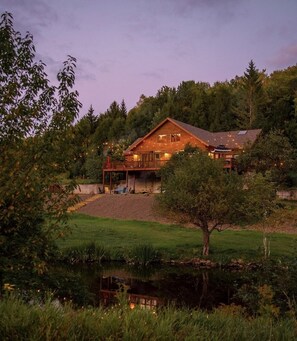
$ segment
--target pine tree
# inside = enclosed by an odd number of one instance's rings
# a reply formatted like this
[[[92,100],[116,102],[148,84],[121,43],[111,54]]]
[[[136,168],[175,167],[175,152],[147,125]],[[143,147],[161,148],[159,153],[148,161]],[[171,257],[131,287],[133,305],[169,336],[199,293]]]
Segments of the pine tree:
[[[127,116],[127,110],[126,105],[124,99],[123,99],[120,106],[120,112],[123,118],[126,118]]]
[[[263,80],[263,76],[265,69],[261,74],[256,67],[254,62],[251,60],[248,67],[244,73],[244,75],[241,79],[239,91],[239,98],[237,110],[238,122],[239,127],[246,129],[254,128],[261,119],[261,108],[264,102],[264,93],[262,84]]]

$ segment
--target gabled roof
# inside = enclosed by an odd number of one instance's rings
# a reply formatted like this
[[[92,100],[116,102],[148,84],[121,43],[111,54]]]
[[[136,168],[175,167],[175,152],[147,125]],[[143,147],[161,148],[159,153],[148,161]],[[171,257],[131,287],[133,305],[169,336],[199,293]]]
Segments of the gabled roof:
[[[211,143],[208,143],[211,141],[211,137],[212,133],[205,130],[179,121],[171,118],[168,118],[171,122],[176,124],[177,125],[185,131],[191,135],[197,138],[201,142],[207,146],[211,145]],[[162,122],[165,123],[166,120]]]
[[[240,130],[224,132],[217,132],[213,133],[197,127],[179,121],[171,118],[167,118],[158,125],[146,135],[142,138],[138,138],[125,152],[125,154],[130,152],[138,145],[146,139],[168,121],[174,124],[195,138],[208,147],[216,147],[219,145],[223,145],[228,148],[233,149],[242,149],[245,144],[249,142],[254,143],[256,139],[259,135],[261,133],[261,129],[244,130]]]

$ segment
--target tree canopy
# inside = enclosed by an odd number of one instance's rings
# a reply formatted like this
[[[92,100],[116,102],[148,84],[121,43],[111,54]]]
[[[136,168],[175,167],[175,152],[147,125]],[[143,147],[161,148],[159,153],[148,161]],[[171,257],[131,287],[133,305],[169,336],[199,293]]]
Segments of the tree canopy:
[[[182,82],[176,87],[163,86],[157,91],[155,96],[149,96],[141,95],[136,105],[127,113],[125,102],[118,103],[114,101],[106,111],[98,115],[97,127],[95,132],[91,133],[92,149],[97,148],[99,157],[104,158],[102,144],[107,143],[121,143],[125,141],[126,146],[145,135],[165,118],[170,117],[192,125],[214,132],[258,128],[262,129],[264,136],[277,129],[281,130],[285,139],[286,137],[294,150],[297,146],[297,101],[296,97],[297,85],[297,64],[284,70],[275,71],[271,75],[267,75],[265,70],[259,71],[252,59],[243,74],[229,81],[217,82],[212,85],[204,82],[196,82],[192,80]],[[86,158],[81,158],[79,168],[76,160],[74,165],[77,170],[74,175],[86,176],[85,167]],[[89,147],[83,149],[79,154],[84,155]]]
[[[29,266],[39,272],[43,272],[45,265],[44,261],[49,257],[55,239],[62,236],[67,218],[67,209],[71,203],[69,196],[74,184],[64,187],[59,186],[58,175],[65,170],[68,162],[68,136],[71,126],[78,114],[81,105],[78,99],[78,93],[73,89],[75,78],[75,58],[69,56],[57,76],[58,86],[50,85],[45,70],[45,63],[36,61],[35,49],[32,36],[28,32],[23,38],[20,33],[14,30],[12,14],[5,13],[1,16],[0,29],[0,162],[1,167],[0,178],[0,229],[1,263],[7,268],[14,268],[14,261],[21,261],[23,266]]]
[[[213,160],[205,153],[194,148],[187,148],[184,152],[174,155],[161,171],[163,191],[159,198],[160,203],[164,210],[172,214],[181,221],[190,222],[202,230],[203,236],[203,255],[209,255],[209,241],[211,233],[215,230],[221,231],[229,225],[242,221],[247,221],[251,219],[260,219],[265,214],[269,214],[271,206],[267,207],[274,204],[275,192],[270,183],[261,175],[253,177],[249,177],[247,183],[243,177],[234,172],[228,172],[224,171],[221,163],[217,160]]]

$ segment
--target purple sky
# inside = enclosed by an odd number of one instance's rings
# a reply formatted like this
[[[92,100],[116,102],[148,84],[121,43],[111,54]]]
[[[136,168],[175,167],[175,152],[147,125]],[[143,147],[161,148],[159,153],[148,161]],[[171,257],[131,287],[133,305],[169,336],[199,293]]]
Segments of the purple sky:
[[[0,0],[0,12],[9,11],[14,15],[15,28],[21,32],[30,31],[33,35],[38,56],[47,66],[47,71],[52,81],[68,54],[77,58],[76,87],[80,94],[80,100],[83,105],[81,115],[85,114],[92,103],[96,114],[105,111],[114,100],[120,103],[124,98],[128,110],[135,106],[141,94],[153,97],[162,86],[177,87],[181,81],[191,80],[209,82],[230,80],[237,75],[242,75],[252,58],[259,70],[266,69],[268,74],[275,70],[282,69],[297,64],[297,0],[49,0]]]

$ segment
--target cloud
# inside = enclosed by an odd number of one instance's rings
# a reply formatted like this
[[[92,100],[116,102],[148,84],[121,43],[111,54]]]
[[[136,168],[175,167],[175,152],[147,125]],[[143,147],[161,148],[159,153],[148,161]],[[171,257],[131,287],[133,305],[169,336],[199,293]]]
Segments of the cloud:
[[[268,60],[268,64],[272,67],[275,68],[281,68],[291,66],[296,64],[297,62],[297,43],[293,43],[281,49],[280,49],[276,56]]]
[[[76,66],[77,64],[77,78],[83,80],[92,81],[96,81],[97,79],[95,75],[95,69],[96,65],[91,59],[85,58],[78,58],[77,61]]]
[[[141,75],[146,77],[158,80],[162,80],[163,78],[161,74],[161,73],[156,72],[152,71],[147,71],[149,72],[145,72],[141,73]]]
[[[100,73],[111,73],[114,69],[116,65],[116,61],[112,59],[105,59],[103,60],[98,60],[96,64],[94,66],[94,70],[96,66]]]
[[[161,11],[173,14],[178,17],[186,17],[199,15],[203,15],[208,12],[215,16],[217,20],[221,21],[230,20],[230,18],[234,17],[237,8],[243,0],[188,0],[179,1],[181,0],[163,0],[160,6]]]
[[[1,0],[4,10],[12,13],[14,17],[17,22],[22,28],[25,27],[27,31],[29,27],[38,28],[42,28],[51,25],[58,20],[58,16],[55,10],[45,1],[39,0],[40,1],[32,0]]]

